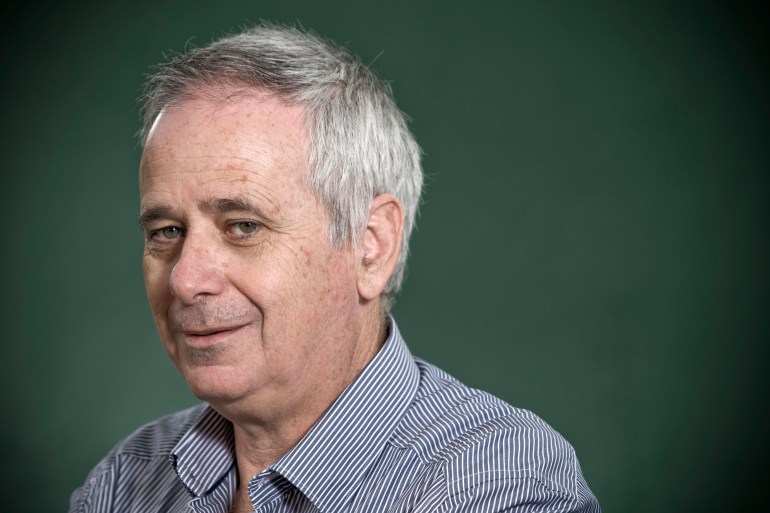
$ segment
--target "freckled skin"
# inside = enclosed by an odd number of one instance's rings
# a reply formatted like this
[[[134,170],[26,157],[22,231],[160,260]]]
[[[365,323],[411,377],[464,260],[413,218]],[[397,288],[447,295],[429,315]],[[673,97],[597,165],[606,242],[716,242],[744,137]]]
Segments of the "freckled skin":
[[[163,112],[153,127],[144,151],[140,171],[141,212],[162,211],[145,221],[146,243],[143,266],[148,297],[164,348],[193,391],[234,423],[240,472],[247,477],[255,474],[292,446],[371,359],[382,343],[383,328],[377,301],[362,301],[358,290],[362,253],[358,248],[336,248],[329,244],[328,219],[320,203],[302,183],[308,166],[308,145],[301,106],[288,106],[258,93],[219,106],[202,97],[189,99]],[[223,211],[211,207],[213,199],[244,198],[256,209]]]

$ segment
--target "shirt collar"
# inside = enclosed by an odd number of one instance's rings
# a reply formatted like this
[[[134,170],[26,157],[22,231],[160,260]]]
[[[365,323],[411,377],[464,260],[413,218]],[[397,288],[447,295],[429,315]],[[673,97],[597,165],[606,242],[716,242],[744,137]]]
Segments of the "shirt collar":
[[[234,441],[232,429],[232,424],[208,406],[197,420],[172,450],[170,456],[174,467],[180,479],[190,492],[197,497],[201,497],[213,489],[230,472],[234,464]]]
[[[419,371],[391,316],[389,320],[389,335],[383,347],[369,364],[347,388],[298,444],[270,468],[287,478],[323,512],[333,512],[342,508],[361,483],[368,470],[374,463],[412,401],[419,383]]]

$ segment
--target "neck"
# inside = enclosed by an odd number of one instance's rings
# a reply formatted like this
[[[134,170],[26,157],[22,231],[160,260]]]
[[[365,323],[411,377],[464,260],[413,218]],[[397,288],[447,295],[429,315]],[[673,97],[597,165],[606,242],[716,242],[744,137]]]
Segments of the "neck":
[[[221,414],[233,423],[236,458],[239,474],[238,495],[248,509],[247,486],[252,477],[260,473],[287,453],[297,444],[347,387],[373,359],[382,346],[387,336],[387,323],[381,316],[377,315],[372,321],[363,325],[361,332],[364,341],[354,353],[345,369],[341,369],[320,382],[334,384],[328,387],[319,386],[310,397],[306,397],[301,401],[284,401],[277,405],[271,404],[228,405],[223,408],[215,407]]]

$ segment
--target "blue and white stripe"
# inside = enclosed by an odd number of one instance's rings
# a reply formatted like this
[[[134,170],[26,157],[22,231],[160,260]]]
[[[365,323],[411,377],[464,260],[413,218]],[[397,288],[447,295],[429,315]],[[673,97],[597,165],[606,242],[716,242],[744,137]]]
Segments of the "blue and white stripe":
[[[292,450],[249,482],[248,494],[257,513],[427,512],[600,512],[599,506],[584,480],[572,446],[533,413],[513,407],[487,393],[468,388],[434,366],[411,356],[392,319],[390,337],[378,355]],[[133,512],[185,512],[228,513],[237,484],[232,425],[205,404],[150,423],[123,441],[90,473],[84,485],[72,494],[70,513]]]

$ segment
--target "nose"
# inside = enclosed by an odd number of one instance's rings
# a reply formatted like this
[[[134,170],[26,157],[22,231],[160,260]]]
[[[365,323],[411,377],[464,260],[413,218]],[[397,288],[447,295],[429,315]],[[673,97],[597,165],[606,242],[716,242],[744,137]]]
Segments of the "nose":
[[[224,275],[223,260],[215,245],[203,238],[197,239],[188,235],[185,239],[179,256],[171,271],[170,278],[170,285],[171,293],[185,305],[191,305],[202,297],[221,294],[225,289],[226,280]]]

